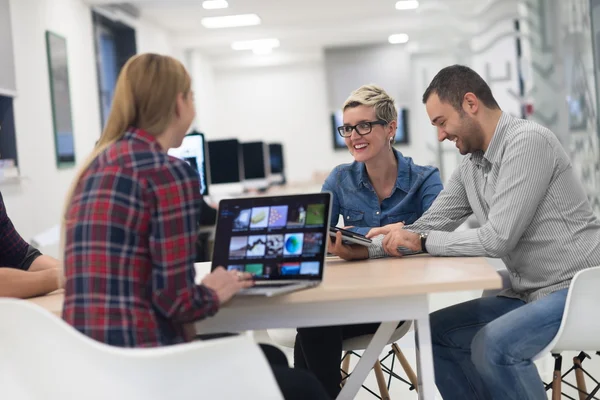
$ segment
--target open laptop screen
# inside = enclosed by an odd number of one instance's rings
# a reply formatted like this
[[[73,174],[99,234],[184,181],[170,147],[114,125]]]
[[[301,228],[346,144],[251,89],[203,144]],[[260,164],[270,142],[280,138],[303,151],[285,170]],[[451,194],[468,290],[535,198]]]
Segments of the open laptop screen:
[[[325,193],[286,196],[227,199],[220,202],[214,246],[212,268],[222,266],[230,270],[246,271],[254,274],[257,280],[279,280],[308,279],[321,280],[325,260],[327,235],[329,227],[331,194]]]

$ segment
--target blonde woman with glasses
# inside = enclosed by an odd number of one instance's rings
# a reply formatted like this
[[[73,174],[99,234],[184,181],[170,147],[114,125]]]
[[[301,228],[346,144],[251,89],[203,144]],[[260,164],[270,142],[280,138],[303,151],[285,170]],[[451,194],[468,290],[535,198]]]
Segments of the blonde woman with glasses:
[[[217,269],[203,279],[199,286],[194,283],[195,241],[202,199],[200,192],[198,175],[187,163],[167,155],[167,149],[180,146],[195,116],[195,110],[190,77],[182,64],[170,57],[153,54],[143,54],[130,59],[122,70],[117,83],[111,112],[105,129],[96,147],[79,172],[67,197],[63,234],[66,283],[63,319],[84,334],[106,344],[124,347],[152,347],[176,344],[193,339],[189,324],[215,314],[219,308],[240,290],[253,285],[249,275]],[[273,366],[274,373],[286,399],[322,398],[323,390],[309,373],[297,374],[285,365]],[[286,362],[273,361],[278,355],[268,348],[272,364]]]
[[[398,115],[393,99],[381,88],[375,85],[365,85],[353,92],[343,106],[343,124],[338,129],[355,161],[336,167],[324,183],[323,190],[333,193],[331,225],[337,225],[340,216],[349,229],[361,234],[367,234],[371,228],[379,227],[394,223],[412,224],[426,212],[443,188],[437,167],[415,165],[411,158],[405,157],[393,147],[397,126]],[[376,324],[303,328],[298,329],[294,351],[295,367],[312,371],[325,387],[331,397],[339,395],[341,378],[339,366],[343,340],[375,332],[380,324]],[[368,247],[356,246],[357,257],[368,256]]]

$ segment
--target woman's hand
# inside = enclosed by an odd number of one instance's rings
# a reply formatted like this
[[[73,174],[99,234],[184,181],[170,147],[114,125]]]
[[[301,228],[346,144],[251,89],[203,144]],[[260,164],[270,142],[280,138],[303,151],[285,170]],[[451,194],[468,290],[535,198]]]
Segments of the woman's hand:
[[[252,287],[254,282],[250,273],[235,271],[227,271],[222,267],[218,267],[202,280],[202,284],[215,291],[219,300],[221,306],[227,302],[242,289]]]
[[[367,247],[360,245],[346,245],[342,243],[342,233],[338,231],[336,234],[335,241],[331,240],[330,236],[327,237],[328,243],[328,251],[333,254],[343,259],[348,261],[355,260],[367,259],[369,256]]]

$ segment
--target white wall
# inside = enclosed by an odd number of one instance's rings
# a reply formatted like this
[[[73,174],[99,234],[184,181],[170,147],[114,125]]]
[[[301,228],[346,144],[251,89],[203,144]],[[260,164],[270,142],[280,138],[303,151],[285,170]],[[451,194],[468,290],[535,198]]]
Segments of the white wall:
[[[193,77],[193,85],[196,110],[197,110],[196,119],[194,123],[194,128],[202,132],[217,132],[217,118],[216,111],[217,107],[215,99],[215,82],[214,69],[207,58],[199,52],[194,52],[190,51],[186,53],[185,59],[188,70]]]
[[[350,161],[352,157],[346,152],[333,152],[327,98],[325,72],[322,62],[275,67],[253,68],[215,71],[216,115],[214,132],[206,131],[208,139],[235,137],[243,141],[261,140],[282,142],[284,146],[287,175],[289,181],[309,180],[314,171],[328,171],[337,164]]]
[[[395,99],[397,107],[409,106],[413,97],[411,83],[413,79],[410,63],[410,55],[406,50],[406,46],[385,44],[377,46],[368,46],[328,49],[325,50],[325,60],[329,105],[332,111],[339,110],[352,91],[365,84],[373,83],[379,85]]]
[[[470,66],[484,78],[490,87],[500,107],[505,111],[519,117],[521,116],[521,101],[510,92],[519,95],[518,67],[516,38],[510,34],[515,32],[513,19],[505,19],[480,35],[473,38],[471,42],[472,52]]]
[[[443,68],[458,62],[455,56],[438,52],[429,54],[412,54],[411,61],[412,100],[409,105],[410,109],[410,121],[412,129],[411,135],[412,145],[412,154],[417,162],[426,165],[434,165],[439,168],[443,182],[447,180],[462,158],[455,147],[454,143],[450,142],[439,143],[437,137],[437,130],[432,125],[422,100],[422,95],[435,75]]]
[[[284,144],[288,181],[310,180],[314,172],[329,172],[337,165],[354,160],[346,150],[333,150],[332,129],[330,119],[331,108],[329,98],[325,61],[311,59],[304,62],[276,66],[231,68],[215,68],[211,73],[214,77],[214,91],[212,100],[216,106],[203,109],[197,103],[199,118],[209,110],[214,110],[214,117],[209,124],[213,129],[205,131],[208,140],[235,137],[243,141],[259,140],[279,141]],[[397,75],[405,77],[406,84],[395,85],[389,90],[397,96],[401,95],[398,104],[412,107],[413,91],[409,58],[397,67]],[[421,151],[423,147],[419,142],[421,133],[415,131],[411,117],[411,144],[397,147],[404,154],[421,163],[429,162],[431,158]],[[206,79],[206,69],[193,69],[195,81]],[[370,75],[368,80],[360,84],[379,81],[375,75]],[[196,86],[196,98],[202,89]]]
[[[66,37],[67,41],[73,124],[77,161],[81,162],[89,153],[100,134],[100,118],[96,69],[90,7],[79,0],[10,0],[13,31],[17,92],[14,104],[20,171],[25,178],[21,184],[4,184],[0,186],[10,216],[17,229],[26,240],[31,239],[34,235],[59,223],[65,195],[73,178],[76,168],[56,169],[48,70],[46,58],[45,31],[50,30]],[[169,44],[168,35],[149,23],[141,21],[137,29],[138,50],[168,53],[174,51]],[[54,248],[49,254],[56,253]]]

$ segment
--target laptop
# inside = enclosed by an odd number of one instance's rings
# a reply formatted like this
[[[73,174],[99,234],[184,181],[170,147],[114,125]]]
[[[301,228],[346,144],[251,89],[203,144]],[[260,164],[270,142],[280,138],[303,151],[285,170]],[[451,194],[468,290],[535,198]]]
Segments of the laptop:
[[[327,192],[320,193],[282,196],[227,199],[220,201],[214,243],[212,269],[222,266],[228,270],[250,272],[255,278],[255,286],[241,291],[240,295],[274,296],[316,286],[322,283],[331,210],[331,194]]]

